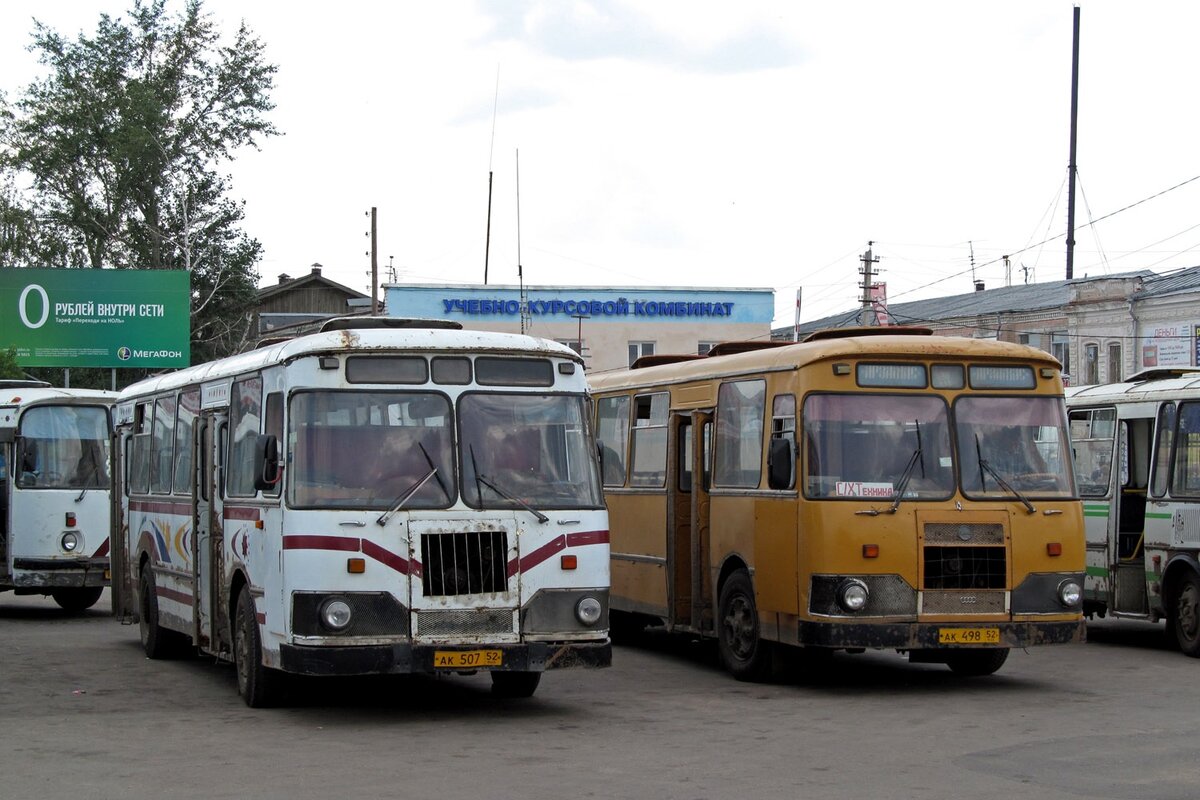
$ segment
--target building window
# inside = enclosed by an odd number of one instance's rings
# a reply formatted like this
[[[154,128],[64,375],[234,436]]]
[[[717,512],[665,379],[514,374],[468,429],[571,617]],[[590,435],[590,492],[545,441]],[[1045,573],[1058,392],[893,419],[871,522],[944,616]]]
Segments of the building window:
[[[1119,382],[1123,380],[1123,369],[1122,348],[1120,343],[1109,343],[1108,349],[1107,382]]]
[[[1051,332],[1051,354],[1062,363],[1062,371],[1064,375],[1070,375],[1069,340],[1066,331]]]
[[[655,354],[655,343],[650,341],[640,341],[636,342],[629,342],[628,348],[629,360],[628,362],[631,367],[635,361],[642,356],[651,355]]]
[[[565,345],[581,356],[583,352],[582,344],[582,340],[576,339],[556,339],[557,342]]]
[[[1091,385],[1099,383],[1098,364],[1098,359],[1099,347],[1096,343],[1091,343],[1084,346],[1084,371],[1083,384]]]
[[[709,341],[702,341],[698,343],[697,350],[697,355],[707,355],[709,351],[718,343]]]

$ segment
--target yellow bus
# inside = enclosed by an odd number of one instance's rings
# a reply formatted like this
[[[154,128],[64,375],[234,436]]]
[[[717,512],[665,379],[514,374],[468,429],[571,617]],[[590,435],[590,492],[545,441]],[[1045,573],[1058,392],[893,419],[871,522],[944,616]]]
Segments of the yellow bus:
[[[790,645],[818,655],[838,650],[897,649],[914,662],[943,663],[961,675],[988,675],[1003,666],[1011,647],[1082,641],[1081,599],[1085,558],[1082,510],[1074,480],[1059,362],[1041,350],[1011,343],[932,336],[925,328],[864,328],[821,332],[788,346],[717,345],[707,356],[650,356],[623,370],[590,377],[609,517],[613,624],[658,621],[671,630],[716,637],[723,664],[738,680],[769,678]]]

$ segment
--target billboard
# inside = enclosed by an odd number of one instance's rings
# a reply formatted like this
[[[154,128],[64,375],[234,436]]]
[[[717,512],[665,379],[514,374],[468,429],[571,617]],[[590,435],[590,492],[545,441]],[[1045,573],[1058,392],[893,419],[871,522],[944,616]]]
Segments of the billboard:
[[[0,348],[15,347],[18,365],[33,367],[184,367],[190,364],[190,274],[184,270],[83,269],[30,269],[4,268],[0,270]]]

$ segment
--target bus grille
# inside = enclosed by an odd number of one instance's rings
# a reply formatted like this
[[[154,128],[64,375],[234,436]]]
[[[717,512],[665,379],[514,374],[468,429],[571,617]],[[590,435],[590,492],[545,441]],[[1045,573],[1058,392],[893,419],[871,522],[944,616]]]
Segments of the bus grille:
[[[507,534],[502,529],[459,532],[422,534],[421,539],[423,570],[422,580],[424,596],[452,596],[503,592],[507,590]]]
[[[940,522],[924,524],[923,533],[924,540],[927,545],[1003,545],[1005,541],[1004,525],[996,523],[956,523]]]
[[[462,609],[443,611],[422,611],[417,614],[417,635],[423,637],[456,636],[476,636],[510,634],[514,631],[513,611],[508,609]]]
[[[1002,547],[950,546],[925,546],[924,551],[924,573],[923,590],[952,589],[1005,589],[1007,579],[1006,549]]]
[[[1005,613],[1006,591],[960,591],[927,591],[922,593],[921,602],[921,613],[933,615],[952,614],[967,614],[972,615]]]

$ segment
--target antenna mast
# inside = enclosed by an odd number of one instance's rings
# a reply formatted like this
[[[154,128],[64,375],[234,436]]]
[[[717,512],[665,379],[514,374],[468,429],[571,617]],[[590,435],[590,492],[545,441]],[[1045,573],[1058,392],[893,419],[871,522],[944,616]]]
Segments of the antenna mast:
[[[493,121],[489,154],[489,169],[488,204],[485,246],[485,260],[483,284],[488,285],[488,270],[490,251],[490,229],[492,201],[493,172],[492,168],[494,148],[494,138],[496,117],[498,102],[499,66],[497,65],[496,83],[494,100]]]
[[[521,262],[520,202],[519,179],[519,149],[516,149],[516,209],[517,231],[517,262],[519,282],[520,333],[525,334],[529,325],[530,317],[528,307],[528,302],[523,280],[523,268]]]

